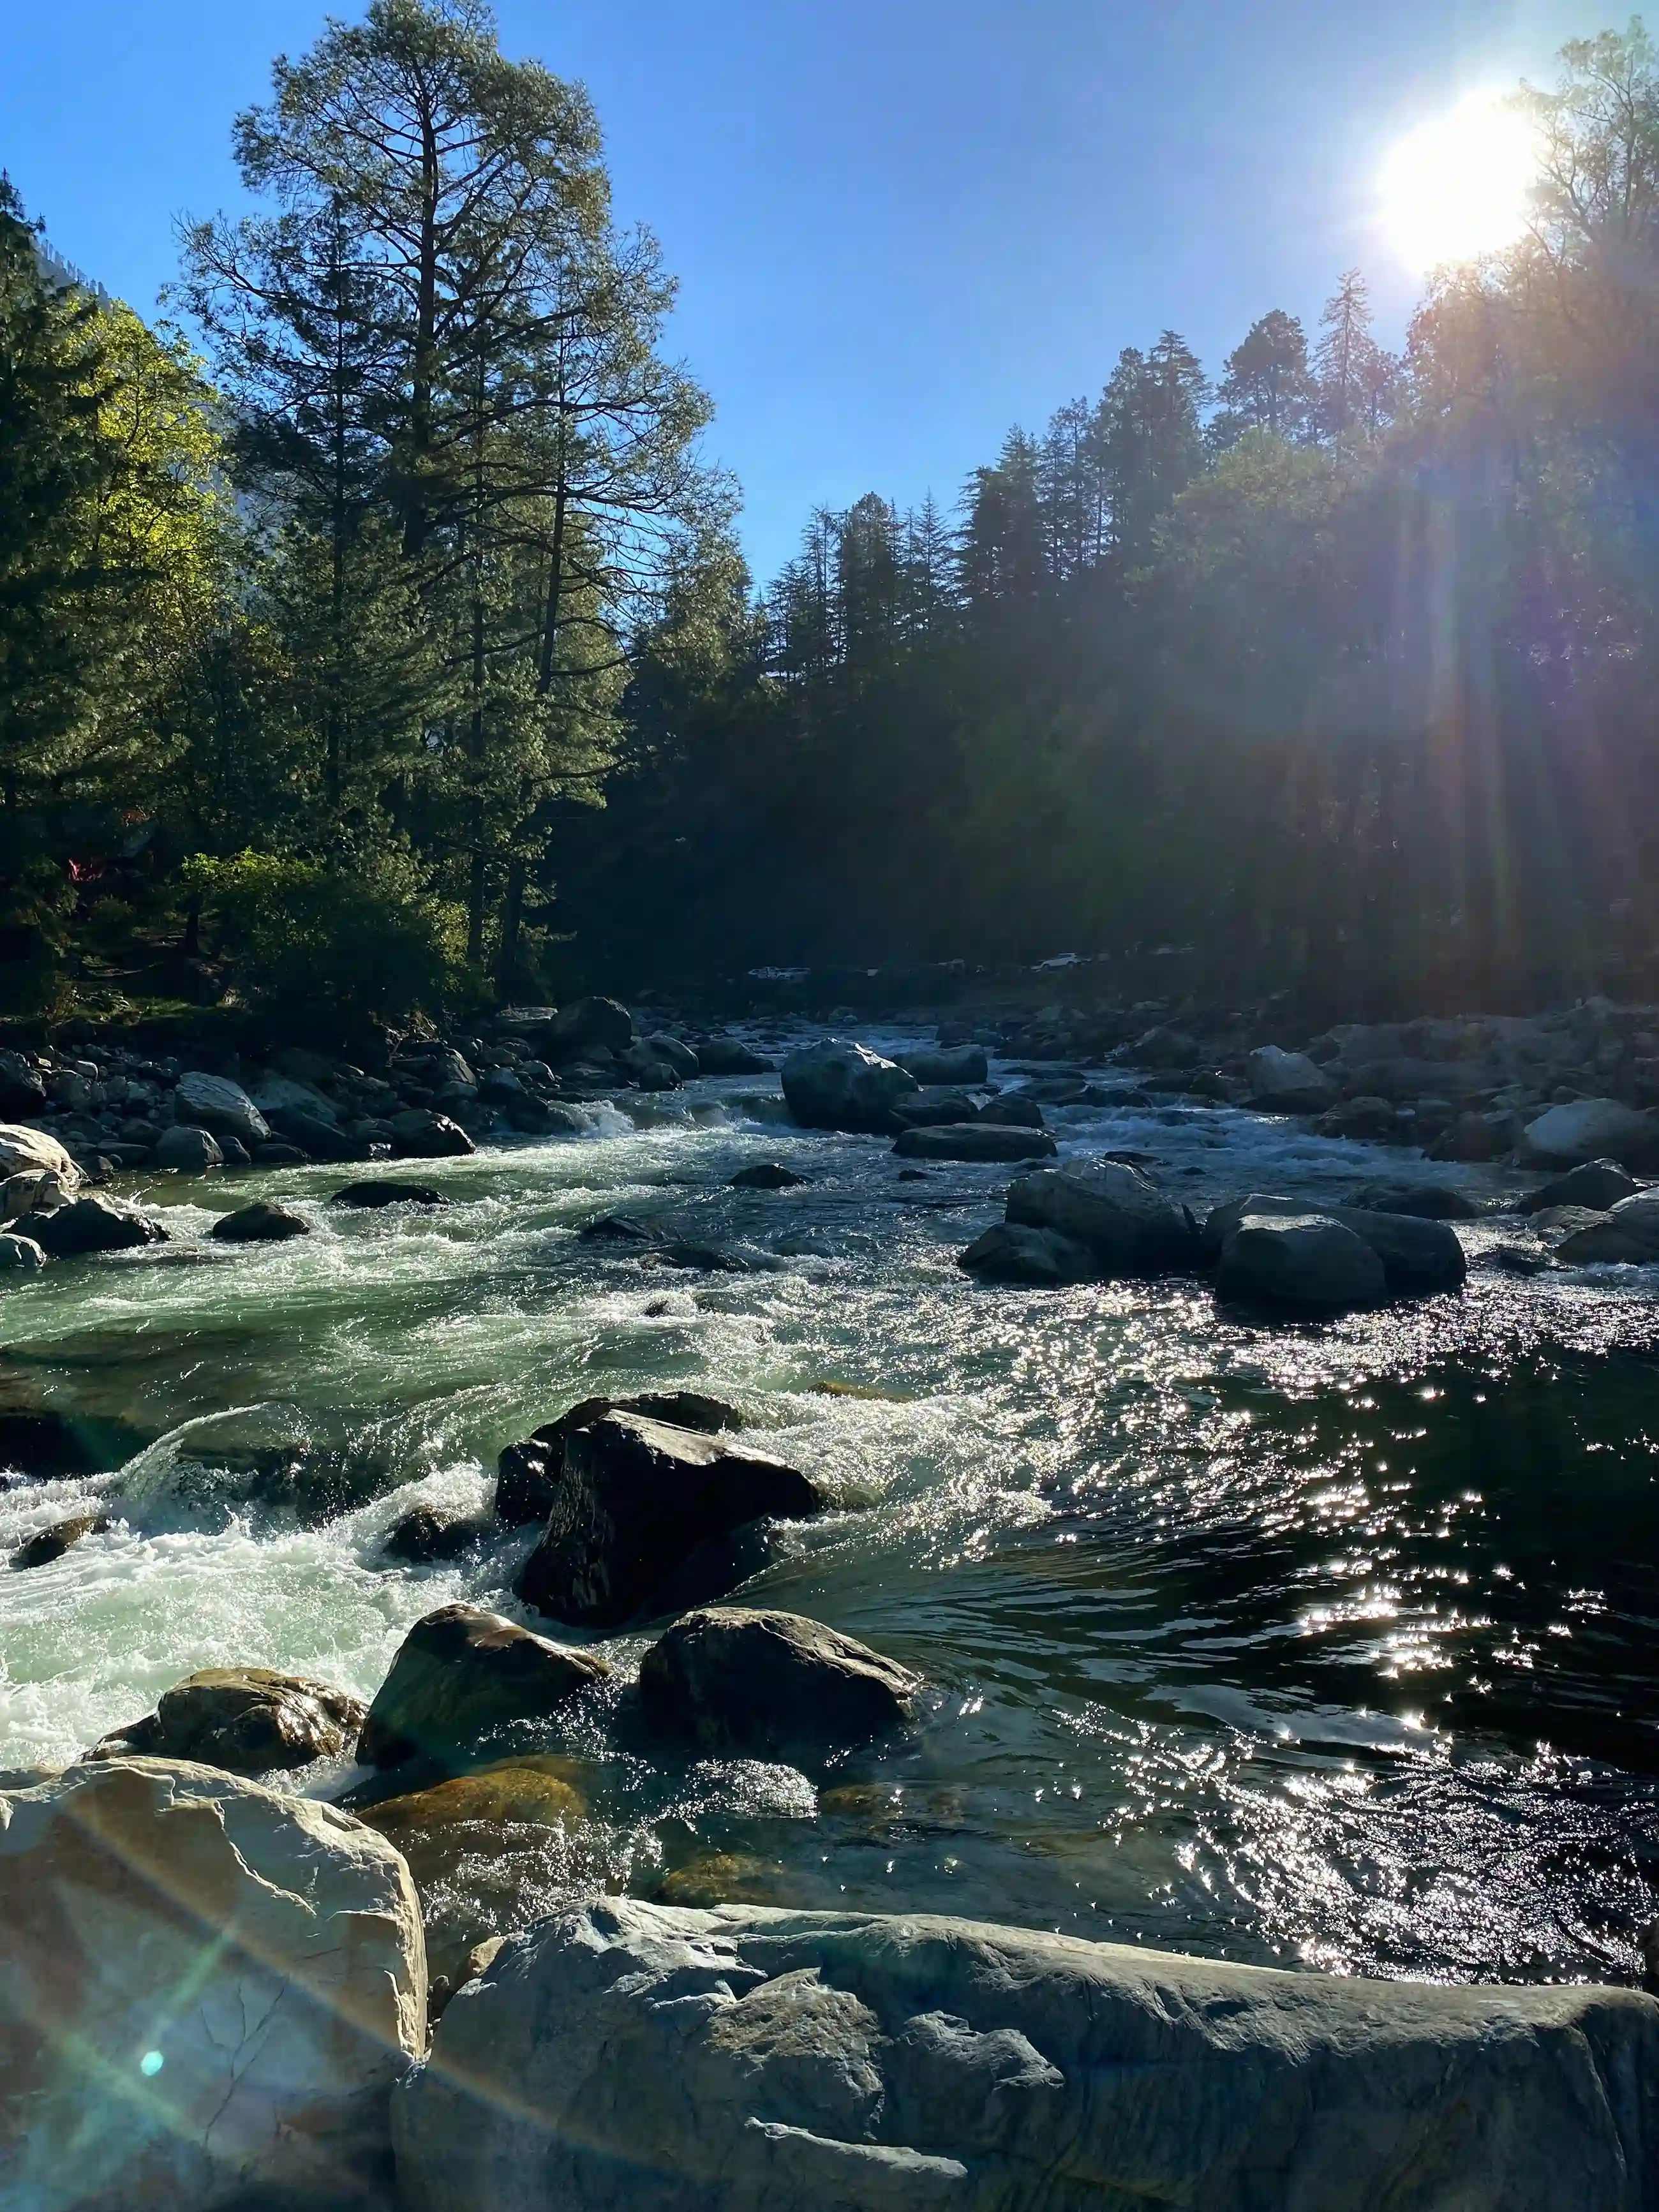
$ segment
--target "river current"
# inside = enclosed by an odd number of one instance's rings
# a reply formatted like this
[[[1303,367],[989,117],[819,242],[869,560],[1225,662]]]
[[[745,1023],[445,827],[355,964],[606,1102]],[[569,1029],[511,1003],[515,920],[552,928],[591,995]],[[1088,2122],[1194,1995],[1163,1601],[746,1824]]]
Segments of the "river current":
[[[349,1170],[313,1169],[131,1186],[173,1232],[168,1246],[55,1267],[0,1293],[0,1403],[51,1405],[103,1424],[129,1456],[118,1476],[6,1487],[0,1495],[0,1546],[97,1499],[116,1523],[45,1569],[0,1577],[0,1766],[62,1764],[199,1666],[249,1662],[312,1673],[372,1696],[410,1622],[461,1597],[567,1638],[509,1594],[535,1532],[507,1534],[453,1565],[393,1565],[380,1540],[414,1503],[483,1510],[499,1449],[586,1395],[690,1386],[739,1406],[759,1442],[828,1484],[842,1510],[782,1532],[747,1598],[814,1614],[915,1667],[931,1685],[917,1735],[818,1770],[671,1759],[632,1722],[622,1688],[524,1745],[568,1784],[560,1819],[473,1833],[422,1874],[438,1952],[608,1887],[674,1899],[941,1911],[1247,1960],[1442,1979],[1626,1978],[1659,1899],[1659,1317],[1650,1273],[1613,1267],[1522,1278],[1486,1261],[1516,1223],[1461,1224],[1473,1267],[1466,1292],[1321,1324],[1271,1323],[1222,1310],[1200,1281],[1132,1282],[1031,1291],[975,1285],[954,1255],[1000,1211],[1008,1169],[943,1166],[903,1182],[886,1140],[796,1131],[763,1076],[593,1109],[593,1133],[398,1170],[444,1190],[444,1211],[351,1214],[325,1203]],[[1403,1171],[1501,1198],[1521,1184],[1511,1170],[1432,1168],[1232,1109],[1183,1106],[1049,1109],[1063,1152],[1133,1151],[1195,1208],[1251,1188],[1337,1198]],[[576,1233],[616,1209],[748,1257],[750,1273],[678,1270]],[[257,1194],[298,1204],[316,1233],[284,1245],[223,1248],[203,1241],[215,1215]],[[726,1188],[738,1167],[778,1158],[811,1180],[780,1194]],[[303,1778],[331,1796],[364,1778],[342,1767]],[[625,1678],[647,1638],[605,1641]],[[321,1490],[283,1485],[306,1450]]]

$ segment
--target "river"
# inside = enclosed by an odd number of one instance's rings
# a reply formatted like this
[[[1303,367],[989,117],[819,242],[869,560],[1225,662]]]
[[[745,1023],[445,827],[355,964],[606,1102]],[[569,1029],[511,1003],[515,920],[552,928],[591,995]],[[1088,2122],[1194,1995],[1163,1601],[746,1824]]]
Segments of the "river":
[[[710,1390],[744,1409],[761,1443],[829,1483],[843,1510],[780,1534],[772,1563],[744,1596],[817,1615],[916,1668],[932,1686],[915,1738],[817,1771],[669,1758],[632,1723],[620,1691],[538,1740],[574,1792],[562,1823],[471,1838],[426,1883],[438,1948],[609,1887],[678,1898],[942,1911],[1248,1960],[1442,1979],[1623,1978],[1659,1872],[1659,1338],[1651,1273],[1608,1268],[1522,1278],[1482,1264],[1516,1223],[1462,1224],[1474,1266],[1466,1292],[1326,1323],[1273,1325],[1219,1310],[1207,1285],[1166,1280],[1029,1291],[976,1285],[953,1257],[1000,1210],[1008,1169],[946,1166],[902,1182],[886,1140],[795,1131],[768,1077],[594,1109],[593,1133],[398,1170],[442,1188],[444,1211],[352,1214],[325,1202],[350,1170],[314,1169],[132,1185],[173,1233],[168,1246],[52,1267],[0,1292],[0,1402],[46,1403],[109,1425],[133,1449],[118,1477],[10,1486],[0,1497],[0,1545],[100,1498],[117,1524],[46,1568],[0,1577],[0,1765],[64,1763],[197,1666],[251,1662],[313,1673],[371,1696],[413,1620],[463,1597],[563,1635],[509,1595],[534,1532],[506,1534],[455,1565],[392,1566],[380,1538],[413,1503],[483,1509],[498,1449],[583,1395],[668,1386]],[[1051,1110],[1063,1152],[1134,1149],[1194,1208],[1249,1188],[1338,1196],[1401,1170],[1401,1157],[1224,1108]],[[577,1237],[611,1209],[766,1257],[750,1273],[687,1273]],[[203,1237],[234,1192],[297,1203],[316,1233],[283,1245],[222,1249]],[[306,1447],[334,1488],[296,1514],[279,1469]],[[811,1180],[780,1194],[726,1188],[735,1169],[779,1158]],[[1520,1187],[1512,1170],[1412,1168],[1498,1197]],[[343,1768],[302,1780],[330,1796],[363,1778]],[[604,1644],[626,1674],[645,1644],[637,1635]]]

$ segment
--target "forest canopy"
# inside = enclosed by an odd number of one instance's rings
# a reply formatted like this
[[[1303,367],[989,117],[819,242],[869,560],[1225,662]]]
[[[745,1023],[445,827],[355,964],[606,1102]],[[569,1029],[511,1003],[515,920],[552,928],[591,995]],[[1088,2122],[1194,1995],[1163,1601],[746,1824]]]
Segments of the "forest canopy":
[[[503,53],[479,0],[374,0],[360,22],[332,25],[233,129],[252,215],[185,224],[173,301],[189,338],[64,277],[9,184],[0,209],[0,1013],[234,997],[283,1020],[349,1023],[610,984],[704,981],[767,962],[1030,962],[1052,952],[1184,945],[1215,994],[1287,990],[1341,1011],[1518,1002],[1626,983],[1655,961],[1659,778],[1659,59],[1640,24],[1565,47],[1553,88],[1519,90],[1541,152],[1530,224],[1512,249],[1434,277],[1396,355],[1378,342],[1358,270],[1310,317],[1269,307],[1212,368],[1172,329],[1146,336],[1036,429],[1012,428],[953,502],[901,510],[878,492],[808,519],[799,555],[758,590],[737,550],[734,489],[707,458],[710,402],[665,344],[674,289],[653,237],[615,217],[597,117],[581,88]]]

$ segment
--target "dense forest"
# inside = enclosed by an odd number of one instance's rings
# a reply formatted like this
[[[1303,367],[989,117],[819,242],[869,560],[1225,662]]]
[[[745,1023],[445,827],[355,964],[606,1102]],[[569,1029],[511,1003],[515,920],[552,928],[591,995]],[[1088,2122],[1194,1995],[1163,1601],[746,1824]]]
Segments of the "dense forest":
[[[1121,353],[1097,397],[1066,400],[1040,433],[1014,428],[952,506],[899,510],[878,493],[809,519],[798,558],[758,590],[737,550],[734,489],[707,459],[710,402],[664,346],[674,288],[649,234],[617,222],[595,114],[580,88],[502,54],[478,0],[374,0],[361,24],[333,26],[234,127],[254,215],[187,224],[172,306],[189,337],[65,278],[12,187],[0,194],[0,1012],[23,1017],[228,997],[306,1024],[739,974],[757,963],[1006,961],[1181,945],[1217,996],[1283,989],[1335,1012],[1536,1002],[1582,988],[1653,989],[1659,936],[1659,59],[1640,26],[1566,47],[1554,89],[1522,91],[1541,149],[1532,223],[1512,251],[1434,278],[1395,356],[1375,340],[1362,275],[1342,275],[1317,319],[1266,312],[1212,376],[1173,329]]]

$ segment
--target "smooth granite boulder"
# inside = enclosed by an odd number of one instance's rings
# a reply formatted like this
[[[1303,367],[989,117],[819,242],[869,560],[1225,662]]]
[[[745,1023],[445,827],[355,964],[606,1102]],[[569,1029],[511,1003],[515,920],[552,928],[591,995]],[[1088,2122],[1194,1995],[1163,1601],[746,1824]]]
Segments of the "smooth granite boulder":
[[[1246,1060],[1246,1076],[1251,1104],[1264,1110],[1296,1113],[1323,1111],[1334,1103],[1337,1087],[1329,1074],[1306,1055],[1267,1044],[1250,1052]]]
[[[893,1107],[920,1087],[906,1070],[855,1042],[827,1036],[787,1056],[781,1069],[782,1089],[792,1115],[800,1126],[864,1133],[891,1133],[897,1126]]]
[[[84,1756],[91,1760],[136,1755],[189,1760],[249,1777],[293,1769],[344,1753],[354,1747],[366,1715],[362,1703],[349,1693],[321,1681],[254,1667],[205,1669],[185,1678],[161,1697],[155,1711],[106,1737]]]
[[[234,2207],[368,2208],[384,2203],[389,2177],[388,2091],[424,2047],[427,1972],[419,1907],[406,1865],[392,1844],[340,1811],[200,1765],[141,1759],[81,1765],[27,1788],[0,1791],[0,2203],[25,2212],[216,2212]]]
[[[1525,1126],[1519,1151],[1528,1162],[1565,1168],[1606,1158],[1626,1167],[1652,1164],[1659,1152],[1659,1117],[1608,1098],[1591,1098],[1553,1106]]]
[[[684,1614],[643,1656],[639,1680],[646,1706],[657,1725],[685,1737],[709,1754],[776,1759],[860,1744],[902,1729],[912,1718],[922,1680],[910,1670],[820,1622],[782,1610],[715,1605]]]
[[[1628,1990],[1592,1987],[1446,1988],[1270,1970],[932,1916],[793,1912],[736,1905],[702,1911],[610,1897],[513,1938],[450,1999],[425,2064],[393,2094],[393,2130],[404,2212],[1644,2212],[1659,2200],[1659,2002]]]
[[[1292,1214],[1243,1213],[1224,1242],[1217,1286],[1224,1297],[1291,1308],[1307,1313],[1335,1314],[1381,1303],[1388,1292],[1382,1262],[1361,1238],[1339,1221],[1311,1210]]]
[[[1642,1190],[1617,1202],[1607,1212],[1572,1230],[1554,1246],[1556,1258],[1570,1265],[1603,1263],[1645,1265],[1659,1261],[1659,1191]]]
[[[47,1255],[42,1247],[32,1237],[22,1234],[7,1231],[0,1234],[0,1274],[27,1274],[37,1272],[47,1264]]]
[[[440,1765],[465,1763],[495,1731],[513,1721],[541,1718],[575,1693],[603,1680],[610,1670],[605,1661],[592,1654],[554,1644],[498,1615],[465,1604],[451,1604],[428,1614],[410,1629],[364,1721],[357,1753],[363,1764],[388,1768],[416,1758]]]
[[[1610,1210],[1622,1200],[1638,1194],[1644,1186],[1614,1160],[1599,1159],[1584,1163],[1551,1180],[1520,1200],[1521,1210],[1530,1214],[1560,1206],[1580,1206],[1596,1212]]]
[[[177,1123],[161,1133],[151,1152],[151,1164],[156,1168],[191,1175],[205,1174],[224,1165],[225,1153],[217,1138],[205,1127]]]
[[[301,1213],[278,1201],[261,1200],[218,1219],[208,1233],[216,1241],[236,1243],[278,1243],[312,1235],[311,1224]]]
[[[985,1084],[989,1072],[986,1053],[981,1047],[970,1045],[953,1048],[939,1048],[908,1052],[897,1055],[896,1063],[914,1076],[918,1084],[975,1087]]]
[[[1468,1259],[1455,1231],[1446,1221],[1384,1212],[1364,1206],[1348,1206],[1254,1193],[1218,1206],[1207,1216],[1202,1234],[1205,1249],[1213,1256],[1224,1257],[1226,1245],[1247,1214],[1261,1218],[1291,1218],[1314,1215],[1336,1222],[1358,1237],[1382,1262],[1389,1295],[1419,1295],[1460,1289],[1468,1276]]]
[[[178,1124],[206,1128],[216,1135],[229,1134],[248,1147],[270,1139],[272,1130],[246,1091],[237,1082],[198,1071],[181,1074],[173,1094],[173,1118]]]
[[[958,1267],[988,1282],[1049,1286],[1085,1280],[1098,1273],[1093,1253],[1079,1241],[1053,1230],[1026,1227],[1005,1221],[993,1224],[957,1256]]]
[[[505,1449],[498,1457],[494,1510],[496,1518],[512,1527],[546,1519],[562,1476],[565,1440],[570,1434],[613,1410],[641,1413],[654,1420],[708,1435],[742,1429],[745,1418],[737,1409],[703,1394],[687,1390],[640,1394],[624,1398],[595,1397],[580,1401],[526,1438]]]
[[[1194,1265],[1198,1255],[1197,1229],[1185,1209],[1172,1202],[1153,1181],[1128,1162],[1088,1158],[1021,1176],[1011,1185],[1006,1200],[1006,1220],[1014,1225],[1054,1230],[1088,1246],[1104,1273],[1152,1273]]]

